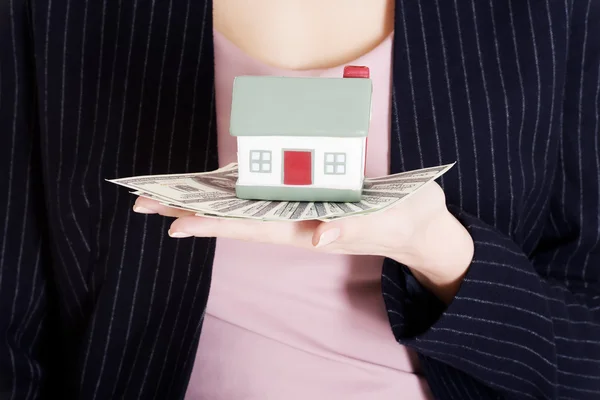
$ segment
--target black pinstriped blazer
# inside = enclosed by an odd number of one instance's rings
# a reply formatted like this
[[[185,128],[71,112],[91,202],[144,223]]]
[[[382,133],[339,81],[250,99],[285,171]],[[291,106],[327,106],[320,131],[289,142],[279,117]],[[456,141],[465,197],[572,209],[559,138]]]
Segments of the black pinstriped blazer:
[[[169,239],[166,218],[132,214],[133,195],[103,179],[123,176],[210,170],[217,167],[214,103],[211,2],[207,0],[5,0],[0,3],[0,391],[2,399],[50,398],[111,399],[174,399],[183,397],[193,363],[210,285],[214,239]],[[476,245],[474,261],[454,302],[446,309],[419,286],[404,267],[386,261],[382,281],[391,327],[399,343],[417,349],[432,389],[438,399],[600,399],[600,0],[397,0],[392,105],[392,172],[457,161],[457,166],[441,180],[451,210],[472,234]]]

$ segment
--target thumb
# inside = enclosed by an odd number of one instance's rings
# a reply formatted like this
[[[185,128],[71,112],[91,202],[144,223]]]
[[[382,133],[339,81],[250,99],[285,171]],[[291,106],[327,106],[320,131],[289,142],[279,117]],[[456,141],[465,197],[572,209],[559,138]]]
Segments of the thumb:
[[[340,238],[342,233],[341,224],[337,222],[321,222],[313,232],[312,242],[313,246],[318,247],[323,247],[330,244],[334,242]]]

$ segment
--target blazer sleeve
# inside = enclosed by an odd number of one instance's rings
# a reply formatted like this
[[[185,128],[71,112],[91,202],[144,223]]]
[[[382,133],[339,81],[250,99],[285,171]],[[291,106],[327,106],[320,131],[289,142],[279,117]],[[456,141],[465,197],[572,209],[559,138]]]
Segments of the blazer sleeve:
[[[48,371],[44,357],[48,348],[45,344],[49,336],[49,323],[53,314],[49,306],[51,282],[44,210],[44,199],[40,161],[40,145],[35,103],[35,72],[28,49],[27,23],[28,14],[23,1],[0,2],[0,270],[0,398],[14,399],[35,398],[39,396]]]
[[[512,239],[476,217],[451,205],[449,209],[469,231],[475,243],[474,259],[454,300],[447,308],[418,284],[406,268],[388,268],[383,277],[383,290],[393,331],[399,342],[413,348],[426,357],[441,362],[465,373],[500,393],[507,394],[512,398],[546,398],[599,399],[600,395],[600,123],[600,24],[597,19],[583,22],[573,27],[564,101],[565,124],[561,143],[560,156],[543,236],[532,254],[526,254]]]

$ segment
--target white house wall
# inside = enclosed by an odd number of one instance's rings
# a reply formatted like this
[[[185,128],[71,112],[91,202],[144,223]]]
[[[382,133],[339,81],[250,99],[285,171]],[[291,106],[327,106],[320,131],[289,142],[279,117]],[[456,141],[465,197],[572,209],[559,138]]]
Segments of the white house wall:
[[[270,136],[266,137],[254,136],[238,136],[239,185],[281,185],[283,181],[283,150],[313,151],[313,185],[318,187],[335,188],[358,188],[362,182],[364,167],[364,150],[365,138],[360,137],[350,138],[345,137],[339,138],[335,137],[306,137]],[[324,174],[325,164],[324,155],[327,152],[346,153],[346,173],[342,175],[328,175]],[[272,163],[271,173],[257,172],[250,172],[250,150],[271,151]]]

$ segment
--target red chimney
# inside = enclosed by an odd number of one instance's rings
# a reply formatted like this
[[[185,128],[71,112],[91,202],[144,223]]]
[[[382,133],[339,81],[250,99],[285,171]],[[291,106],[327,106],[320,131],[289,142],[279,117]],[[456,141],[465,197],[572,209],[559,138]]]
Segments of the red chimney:
[[[344,69],[343,77],[346,78],[361,78],[368,79],[370,76],[370,72],[368,67],[364,66],[345,66]]]

